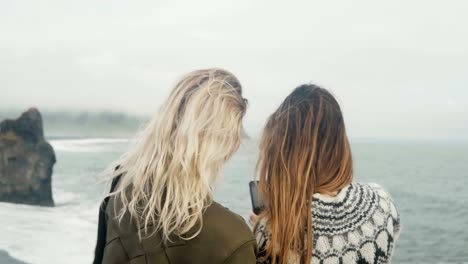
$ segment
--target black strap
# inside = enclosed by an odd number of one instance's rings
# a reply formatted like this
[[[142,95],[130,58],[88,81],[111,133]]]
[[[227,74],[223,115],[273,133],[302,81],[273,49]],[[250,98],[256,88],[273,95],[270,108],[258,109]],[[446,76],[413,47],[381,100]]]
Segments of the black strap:
[[[103,201],[99,209],[98,231],[97,238],[97,242],[95,250],[95,257],[93,263],[94,264],[101,264],[103,259],[104,249],[106,244],[107,226],[106,208],[109,200],[109,196],[107,196]],[[113,179],[111,186],[110,192],[114,191],[117,184],[121,177],[121,175],[120,175]]]

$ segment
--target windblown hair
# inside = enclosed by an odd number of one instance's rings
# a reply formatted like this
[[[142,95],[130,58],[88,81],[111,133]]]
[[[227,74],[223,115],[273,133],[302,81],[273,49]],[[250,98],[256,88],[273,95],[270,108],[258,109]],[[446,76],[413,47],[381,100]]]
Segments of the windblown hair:
[[[140,239],[161,232],[164,241],[171,241],[170,237],[178,237],[182,239],[192,239],[200,233],[202,226],[202,214],[212,201],[212,186],[220,176],[223,165],[237,149],[240,143],[241,123],[247,107],[247,100],[243,98],[241,85],[234,75],[222,69],[206,69],[192,72],[183,77],[173,90],[160,110],[138,136],[134,147],[115,163],[119,167],[111,173],[113,178],[122,175],[118,188],[109,195],[121,199],[123,206],[118,213],[119,220],[128,211],[138,227]]]
[[[257,169],[259,174],[259,188],[261,199],[265,202],[266,206],[259,219],[264,219],[271,230],[271,239],[264,253],[267,258],[271,258],[272,263],[288,263],[288,259],[303,263],[310,263],[313,250],[313,236],[312,201],[314,193],[331,193],[340,190],[352,182],[353,174],[353,168],[351,151],[340,106],[332,95],[326,90],[314,85],[302,85],[292,92],[269,118],[263,132]]]

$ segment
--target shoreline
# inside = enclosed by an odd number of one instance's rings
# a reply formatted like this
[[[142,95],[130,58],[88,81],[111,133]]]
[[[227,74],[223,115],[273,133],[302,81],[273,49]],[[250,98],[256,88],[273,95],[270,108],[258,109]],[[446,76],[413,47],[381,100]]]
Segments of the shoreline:
[[[14,258],[10,256],[8,252],[4,250],[0,249],[0,263],[18,264],[27,264],[27,263],[20,260]]]

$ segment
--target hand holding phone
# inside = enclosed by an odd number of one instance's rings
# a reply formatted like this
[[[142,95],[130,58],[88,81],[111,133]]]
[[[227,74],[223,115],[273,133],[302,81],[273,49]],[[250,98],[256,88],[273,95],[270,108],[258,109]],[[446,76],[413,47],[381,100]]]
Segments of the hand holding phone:
[[[259,215],[255,214],[252,210],[249,215],[249,221],[248,221],[251,226],[254,227],[255,227],[259,219]]]
[[[259,199],[257,184],[258,186],[258,181],[250,181],[249,184],[251,199],[253,212],[257,215],[262,211],[264,207],[264,203]]]

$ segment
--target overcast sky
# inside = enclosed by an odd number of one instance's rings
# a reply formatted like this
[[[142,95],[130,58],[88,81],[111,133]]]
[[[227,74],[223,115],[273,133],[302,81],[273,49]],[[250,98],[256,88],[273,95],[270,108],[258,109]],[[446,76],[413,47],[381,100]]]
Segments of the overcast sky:
[[[89,0],[71,1],[1,0],[0,8],[0,109],[22,109],[33,105],[46,110],[75,109],[116,110],[139,114],[153,114],[180,75],[194,69],[217,66],[232,71],[240,80],[250,104],[245,122],[248,132],[258,134],[266,118],[297,85],[311,81],[329,89],[339,98],[351,137],[381,139],[468,140],[468,1],[397,0],[387,1],[363,0],[323,1],[261,1],[257,0],[213,1],[198,0],[184,1],[103,1]]]

